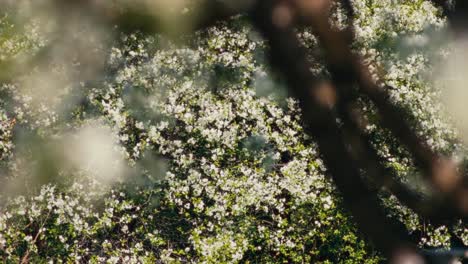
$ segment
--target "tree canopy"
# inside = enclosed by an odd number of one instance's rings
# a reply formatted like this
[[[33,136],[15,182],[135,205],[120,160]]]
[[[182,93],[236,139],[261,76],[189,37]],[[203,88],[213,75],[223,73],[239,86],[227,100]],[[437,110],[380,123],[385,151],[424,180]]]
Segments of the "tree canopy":
[[[96,1],[0,1],[5,8],[0,11],[0,256],[5,262],[182,263],[376,263],[407,260],[443,263],[466,256],[468,242],[467,207],[465,125],[459,99],[464,94],[453,87],[467,77],[456,75],[465,66],[456,57],[465,55],[459,46],[463,37],[463,2],[452,9],[435,1],[377,0],[333,1],[115,1],[107,4]]]

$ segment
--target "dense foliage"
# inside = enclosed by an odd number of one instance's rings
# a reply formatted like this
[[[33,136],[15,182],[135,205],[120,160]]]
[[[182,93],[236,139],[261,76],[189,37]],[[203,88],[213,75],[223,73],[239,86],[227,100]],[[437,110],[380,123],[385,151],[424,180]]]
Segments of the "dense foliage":
[[[0,211],[0,256],[7,262],[52,260],[66,262],[191,262],[224,263],[248,262],[261,263],[377,263],[383,259],[357,231],[351,217],[342,209],[340,197],[327,175],[313,141],[303,131],[296,102],[287,97],[281,78],[270,71],[264,54],[268,48],[243,16],[171,42],[162,36],[122,35],[109,47],[96,45],[94,52],[104,55],[106,61],[99,78],[90,79],[83,75],[79,61],[61,59],[49,63],[47,73],[35,68],[0,87],[0,156],[2,167],[2,205]],[[447,51],[433,46],[427,39],[444,35],[444,21],[428,1],[355,0],[357,41],[354,50],[364,55],[377,80],[395,87],[391,97],[407,109],[415,126],[434,148],[454,155],[461,160],[464,151],[438,100],[441,89],[426,78]],[[388,208],[389,217],[401,218],[422,247],[448,248],[454,239],[468,243],[468,228],[460,223],[454,226],[434,226],[399,204],[395,198],[382,191],[382,201]],[[34,55],[51,41],[41,30],[41,21],[32,20],[18,23],[10,13],[2,15],[0,22],[0,61]],[[381,129],[372,105],[362,98],[362,109],[368,120],[367,130],[388,166],[397,170],[405,181],[417,182],[418,175],[407,154],[386,131]],[[316,63],[316,74],[328,75],[321,65],[317,41],[309,29],[302,29],[297,32]],[[332,19],[339,28],[346,18],[337,4]],[[86,28],[71,38],[86,38]],[[424,186],[414,185],[416,191],[425,192]]]

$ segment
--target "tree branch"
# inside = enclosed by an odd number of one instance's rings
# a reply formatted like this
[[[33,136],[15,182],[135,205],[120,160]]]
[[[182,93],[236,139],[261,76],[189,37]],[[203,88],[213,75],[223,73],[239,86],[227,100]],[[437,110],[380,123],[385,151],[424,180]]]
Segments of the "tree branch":
[[[399,196],[402,201],[416,211],[436,222],[450,222],[458,218],[466,218],[466,213],[463,200],[467,194],[466,186],[457,183],[460,177],[455,167],[449,161],[435,153],[415,132],[405,119],[405,115],[401,109],[390,101],[387,91],[375,83],[370,76],[367,67],[362,64],[359,58],[352,53],[351,45],[353,41],[352,26],[352,17],[349,17],[348,31],[338,31],[331,26],[328,18],[327,7],[304,6],[302,1],[296,1],[296,9],[301,10],[304,21],[313,27],[326,53],[326,62],[339,96],[338,109],[344,121],[344,128],[349,137],[355,159],[360,162],[360,166],[368,172],[371,178],[378,182],[384,183]],[[378,161],[379,159],[373,147],[369,144],[370,140],[361,130],[358,123],[355,119],[354,113],[358,112],[353,105],[356,98],[352,94],[352,84],[358,84],[359,89],[375,103],[384,126],[390,130],[408,149],[438,195],[433,199],[420,199],[400,182],[396,181],[397,177],[384,170]],[[344,7],[348,9],[347,14],[353,14],[352,6],[349,0],[344,0]],[[448,186],[444,186],[440,181],[448,181]]]
[[[328,169],[342,195],[345,204],[352,214],[359,227],[381,251],[389,257],[402,247],[406,246],[413,248],[405,228],[402,223],[392,221],[386,217],[380,205],[375,192],[369,189],[363,181],[357,167],[350,156],[342,134],[336,123],[336,115],[328,104],[329,100],[322,94],[333,93],[333,87],[327,88],[327,84],[313,76],[310,71],[311,65],[307,60],[306,52],[300,45],[294,32],[288,23],[293,11],[289,6],[280,1],[260,0],[251,14],[252,21],[257,27],[270,44],[270,58],[273,65],[285,76],[290,90],[299,102],[303,113],[303,119],[306,124],[305,131],[314,137],[318,144],[319,150]]]

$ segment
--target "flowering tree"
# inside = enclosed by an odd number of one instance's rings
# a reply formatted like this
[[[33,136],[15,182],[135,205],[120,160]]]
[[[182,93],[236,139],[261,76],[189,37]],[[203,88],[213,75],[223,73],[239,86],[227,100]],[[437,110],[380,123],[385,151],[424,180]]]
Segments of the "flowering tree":
[[[436,73],[438,64],[451,48],[445,38],[448,25],[441,12],[428,1],[355,1],[350,2],[306,1],[241,1],[237,3],[210,1],[178,1],[170,6],[166,1],[119,1],[115,3],[48,1],[33,3],[4,1],[6,8],[1,20],[0,144],[4,194],[0,218],[0,254],[6,262],[39,262],[49,260],[69,262],[262,262],[376,263],[388,258],[399,264],[400,258],[437,260],[463,256],[463,246],[468,243],[466,220],[466,186],[452,160],[463,166],[467,151],[457,136],[456,121],[451,121],[439,99],[444,85],[424,76]],[[459,32],[461,3],[456,12],[446,9],[445,13]],[[439,41],[436,46],[428,38]]]

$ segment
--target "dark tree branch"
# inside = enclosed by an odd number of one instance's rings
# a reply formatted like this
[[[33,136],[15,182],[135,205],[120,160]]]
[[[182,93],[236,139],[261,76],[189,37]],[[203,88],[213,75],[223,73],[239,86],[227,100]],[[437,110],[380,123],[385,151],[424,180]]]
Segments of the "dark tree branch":
[[[338,31],[331,26],[328,18],[327,7],[307,7],[300,4],[295,8],[302,11],[302,15],[306,22],[313,27],[326,53],[326,62],[339,96],[338,109],[344,121],[344,128],[350,138],[350,143],[356,159],[374,181],[386,183],[389,189],[400,195],[400,199],[414,210],[436,222],[451,222],[457,218],[466,218],[466,212],[463,203],[467,192],[465,186],[457,183],[459,175],[454,166],[436,153],[420,138],[406,121],[402,110],[391,102],[387,91],[376,84],[371,78],[366,66],[362,65],[358,57],[353,54],[350,47],[353,41],[352,26],[352,17],[349,17],[348,31]],[[435,199],[421,200],[400,182],[395,181],[397,175],[387,174],[379,163],[377,153],[370,144],[369,138],[361,131],[353,113],[357,112],[354,106],[355,98],[352,94],[352,84],[356,84],[375,103],[383,123],[409,150],[433,186],[440,194]],[[344,0],[343,6],[348,9],[347,14],[353,14],[352,6],[348,0]],[[448,187],[440,183],[448,180]]]
[[[293,30],[288,22],[289,13],[292,9],[280,1],[263,0],[258,2],[251,15],[252,20],[270,44],[270,58],[272,63],[286,78],[289,88],[300,104],[303,114],[303,119],[306,124],[306,132],[313,136],[318,144],[319,150],[328,169],[342,195],[345,204],[352,214],[359,227],[383,253],[390,257],[397,250],[405,246],[412,247],[406,230],[401,223],[388,219],[380,206],[376,193],[368,188],[361,177],[359,171],[349,153],[346,144],[343,140],[343,136],[335,121],[337,116],[332,110],[325,95],[333,92],[334,89],[312,75],[310,71],[311,65],[307,60],[306,51],[301,47]]]

